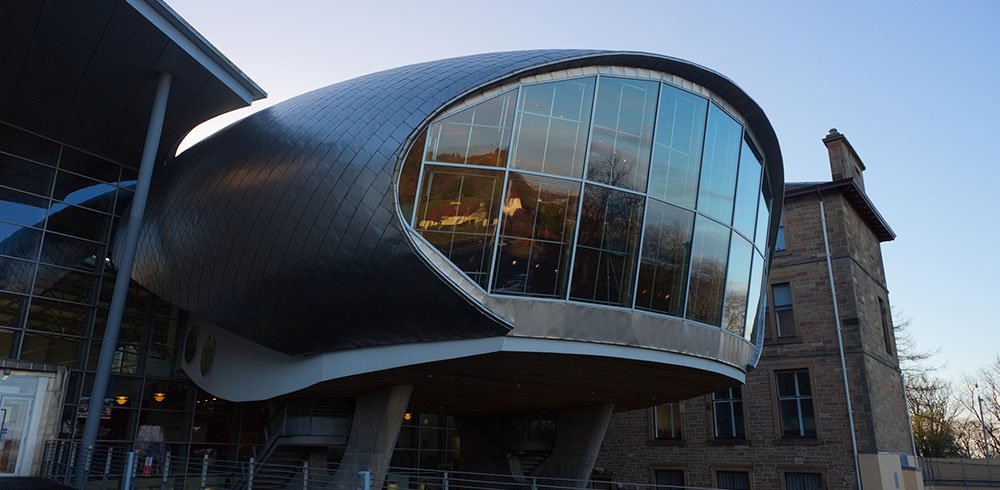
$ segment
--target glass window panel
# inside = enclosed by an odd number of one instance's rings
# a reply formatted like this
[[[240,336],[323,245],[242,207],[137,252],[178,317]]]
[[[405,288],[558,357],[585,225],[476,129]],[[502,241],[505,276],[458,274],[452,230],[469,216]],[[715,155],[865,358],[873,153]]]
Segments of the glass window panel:
[[[488,280],[489,266],[492,260],[493,240],[500,210],[503,172],[426,165],[414,228],[446,257],[473,280],[485,288]]]
[[[54,165],[59,155],[60,145],[51,140],[21,130],[0,122],[0,151],[9,153],[45,163]]]
[[[756,343],[756,336],[760,333],[755,331],[760,323],[757,320],[757,316],[760,309],[760,305],[763,300],[762,289],[763,271],[764,261],[760,253],[755,251],[753,255],[753,260],[749,285],[749,295],[747,315],[747,319],[744,330],[746,340]]]
[[[0,187],[0,220],[23,225],[42,228],[48,207],[48,199],[14,190]]]
[[[510,173],[503,213],[493,292],[508,294],[565,298],[571,251],[579,202],[580,184],[560,179],[514,173]]]
[[[40,260],[41,262],[73,268],[94,273],[98,273],[103,269],[105,252],[105,246],[101,244],[52,233],[45,233]]]
[[[798,394],[807,396],[811,395],[811,386],[807,370],[802,370],[795,372],[795,374],[797,381]]]
[[[146,359],[145,373],[147,376],[170,377],[174,374],[174,370],[175,350],[153,345],[149,347]]]
[[[142,332],[146,322],[147,318],[133,308],[131,308],[127,305],[123,315],[120,327],[119,340],[125,342],[139,343],[142,338]],[[102,338],[107,324],[108,316],[108,310],[102,308],[98,308],[93,333],[93,338]]]
[[[185,425],[184,420],[186,415],[182,412],[151,410],[140,410],[135,447],[136,452],[141,452],[148,455],[161,456],[165,453],[166,449],[163,443],[167,441],[178,442],[187,440],[184,429]],[[209,428],[203,425],[198,427],[202,431],[208,432]]]
[[[749,472],[731,471],[720,471],[716,473],[718,488],[722,489],[743,490],[751,490]]]
[[[91,177],[104,182],[117,182],[119,179],[121,167],[117,164],[101,158],[83,152],[69,147],[64,147],[59,159],[59,170],[66,170]]]
[[[783,219],[779,217],[779,221],[776,240],[774,249],[777,251],[782,251],[786,250],[785,232],[783,224]]]
[[[145,384],[143,397],[141,403],[142,408],[149,408],[161,410],[185,410],[188,392],[191,388],[190,384],[170,381],[147,380]]]
[[[684,474],[683,470],[655,470],[655,484],[660,489],[667,488],[665,489],[679,488],[685,485]]]
[[[48,196],[50,192],[55,173],[53,168],[12,156],[0,153],[0,185],[17,189],[44,196]]]
[[[16,332],[8,329],[0,328],[0,359],[11,358],[16,336]]]
[[[55,364],[70,367],[76,366],[81,344],[80,340],[76,339],[25,332],[19,357],[21,360]]]
[[[585,189],[570,298],[585,301],[622,306],[631,306],[637,252],[643,212],[644,198],[630,193],[588,184]]]
[[[733,232],[730,248],[726,281],[725,304],[723,315],[723,328],[737,335],[743,336],[746,322],[747,306],[753,247],[750,243],[737,234]]]
[[[778,387],[778,397],[793,396],[797,394],[795,386],[794,372],[781,372],[776,374],[776,379]]]
[[[38,248],[41,241],[42,233],[40,230],[24,227],[3,222],[0,222],[0,254],[15,257],[34,260],[38,257]]]
[[[798,413],[798,405],[796,400],[792,399],[790,400],[783,400],[779,401],[779,405],[782,433],[783,437],[801,437]]]
[[[755,228],[756,216],[758,212],[757,204],[759,193],[760,178],[762,170],[762,160],[752,148],[748,140],[744,138],[741,150],[735,204],[733,215],[733,227],[745,236],[752,239]]]
[[[723,309],[723,298],[730,232],[728,228],[702,216],[697,216],[694,232],[691,273],[686,314],[687,318],[717,326],[720,326]]]
[[[755,237],[754,242],[756,247],[763,252],[767,250],[767,245],[770,210],[770,194],[765,172],[762,177],[764,180],[762,183],[762,191],[759,197],[758,202]]]
[[[789,472],[784,474],[785,478],[785,490],[823,490],[823,486],[822,475],[819,473],[799,473]]]
[[[30,262],[4,257],[0,257],[0,289],[12,292],[25,293],[29,292],[33,277],[35,264]]]
[[[731,223],[742,132],[740,124],[714,104],[710,104],[705,140],[703,161],[698,194],[698,210],[715,219],[726,224]]]
[[[801,400],[802,420],[802,431],[804,437],[816,437],[816,427],[813,409],[813,402],[811,398]]]
[[[680,439],[682,436],[682,417],[679,403],[669,403],[660,405],[654,407],[654,438],[659,439]]]
[[[107,242],[111,225],[111,215],[101,213],[78,207],[72,206],[58,202],[53,202],[47,224],[47,230],[55,231],[64,234],[99,242]]]
[[[582,177],[587,135],[592,108],[595,78],[581,78],[526,86],[521,88],[521,101],[519,105],[512,163],[513,168],[578,178]]]
[[[516,97],[515,90],[480,103],[433,123],[429,130],[430,137],[426,157],[428,161],[488,166],[505,166],[507,158]]]
[[[644,192],[646,188],[652,139],[656,100],[660,84],[652,81],[603,77],[599,81],[596,99],[587,178],[593,181]]]
[[[695,213],[653,200],[648,200],[641,260],[637,290],[636,307],[678,316],[682,314],[684,303]]]
[[[112,360],[111,369],[113,373],[128,374],[139,374],[139,360],[142,355],[140,346],[135,344],[125,343],[119,343],[116,347]],[[87,370],[96,371],[100,356],[103,342],[98,340],[91,341],[89,357],[86,366]]]
[[[24,307],[27,297],[14,294],[0,293],[0,326],[19,328],[21,324]]]
[[[116,186],[66,172],[59,171],[57,175],[52,197],[57,200],[107,212],[111,212],[114,202]]]
[[[117,216],[122,216],[129,212],[129,206],[135,193],[131,189],[120,188],[118,192],[118,196],[115,204],[114,213]]]
[[[26,324],[27,329],[56,333],[81,336],[86,334],[88,321],[91,308],[83,305],[77,305],[39,298],[32,298],[29,309],[29,313]]]
[[[401,169],[398,187],[398,200],[401,214],[405,223],[411,224],[411,223],[421,167],[421,156],[424,150],[427,132],[425,130],[415,141],[408,154]],[[119,198],[120,200],[126,191],[119,191]],[[118,214],[118,207],[116,204],[116,214]],[[131,194],[127,198],[131,200]]]
[[[668,85],[662,85],[651,162],[648,191],[651,196],[689,208],[695,208],[708,103],[706,99]]]
[[[93,304],[96,300],[96,296],[99,277],[96,275],[68,269],[40,264],[37,270],[33,290],[33,294],[61,300],[87,304]]]
[[[775,307],[790,306],[792,305],[792,300],[789,283],[785,283],[781,284],[776,284],[772,287],[773,297],[773,303]]]

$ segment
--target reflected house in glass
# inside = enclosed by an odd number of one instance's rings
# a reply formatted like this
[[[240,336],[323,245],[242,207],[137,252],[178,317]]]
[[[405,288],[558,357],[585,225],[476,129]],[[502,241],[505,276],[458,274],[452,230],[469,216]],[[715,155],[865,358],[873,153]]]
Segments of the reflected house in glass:
[[[549,413],[557,420],[587,406],[576,433],[602,432],[610,411],[645,407],[710,392],[743,380],[759,356],[763,285],[777,230],[782,194],[782,161],[775,133],[758,105],[725,76],[686,61],[648,53],[569,50],[489,53],[401,67],[321,88],[254,114],[189,149],[155,175],[133,277],[152,292],[189,312],[185,371],[202,389],[231,401],[258,400],[299,392],[357,398],[394,386],[411,411],[431,410],[455,415]],[[589,476],[589,468],[550,466],[560,476]]]

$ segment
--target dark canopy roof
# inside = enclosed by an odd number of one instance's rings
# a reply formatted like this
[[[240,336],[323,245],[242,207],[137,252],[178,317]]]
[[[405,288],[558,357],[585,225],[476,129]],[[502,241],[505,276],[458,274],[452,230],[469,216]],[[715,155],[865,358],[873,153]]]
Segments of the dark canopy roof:
[[[0,1],[0,52],[4,53],[4,69],[0,71],[0,120],[131,166],[137,167],[156,84],[156,72],[167,70],[174,76],[157,162],[172,154],[180,140],[195,126],[212,117],[246,105],[267,95],[161,0],[98,0],[81,2]]]

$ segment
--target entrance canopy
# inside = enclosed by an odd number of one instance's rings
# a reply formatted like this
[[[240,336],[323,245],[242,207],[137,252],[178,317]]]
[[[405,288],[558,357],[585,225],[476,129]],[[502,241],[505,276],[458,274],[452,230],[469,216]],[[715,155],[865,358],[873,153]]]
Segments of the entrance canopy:
[[[0,3],[0,51],[4,56],[4,69],[0,71],[0,120],[137,168],[159,71],[168,71],[174,76],[156,162],[173,155],[180,140],[195,126],[208,119],[266,97],[266,93],[164,3],[159,0],[107,0],[80,2],[44,2],[36,0]]]

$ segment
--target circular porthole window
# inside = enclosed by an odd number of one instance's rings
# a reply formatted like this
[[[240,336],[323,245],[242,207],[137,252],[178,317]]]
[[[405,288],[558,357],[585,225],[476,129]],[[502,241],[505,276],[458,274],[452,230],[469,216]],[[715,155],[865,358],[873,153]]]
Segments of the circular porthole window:
[[[207,377],[211,371],[214,361],[216,346],[216,341],[214,336],[208,335],[205,340],[201,352],[200,372],[203,376]]]
[[[198,343],[199,331],[196,325],[189,331],[185,341],[184,354],[185,363],[189,364],[192,363],[195,357]]]

